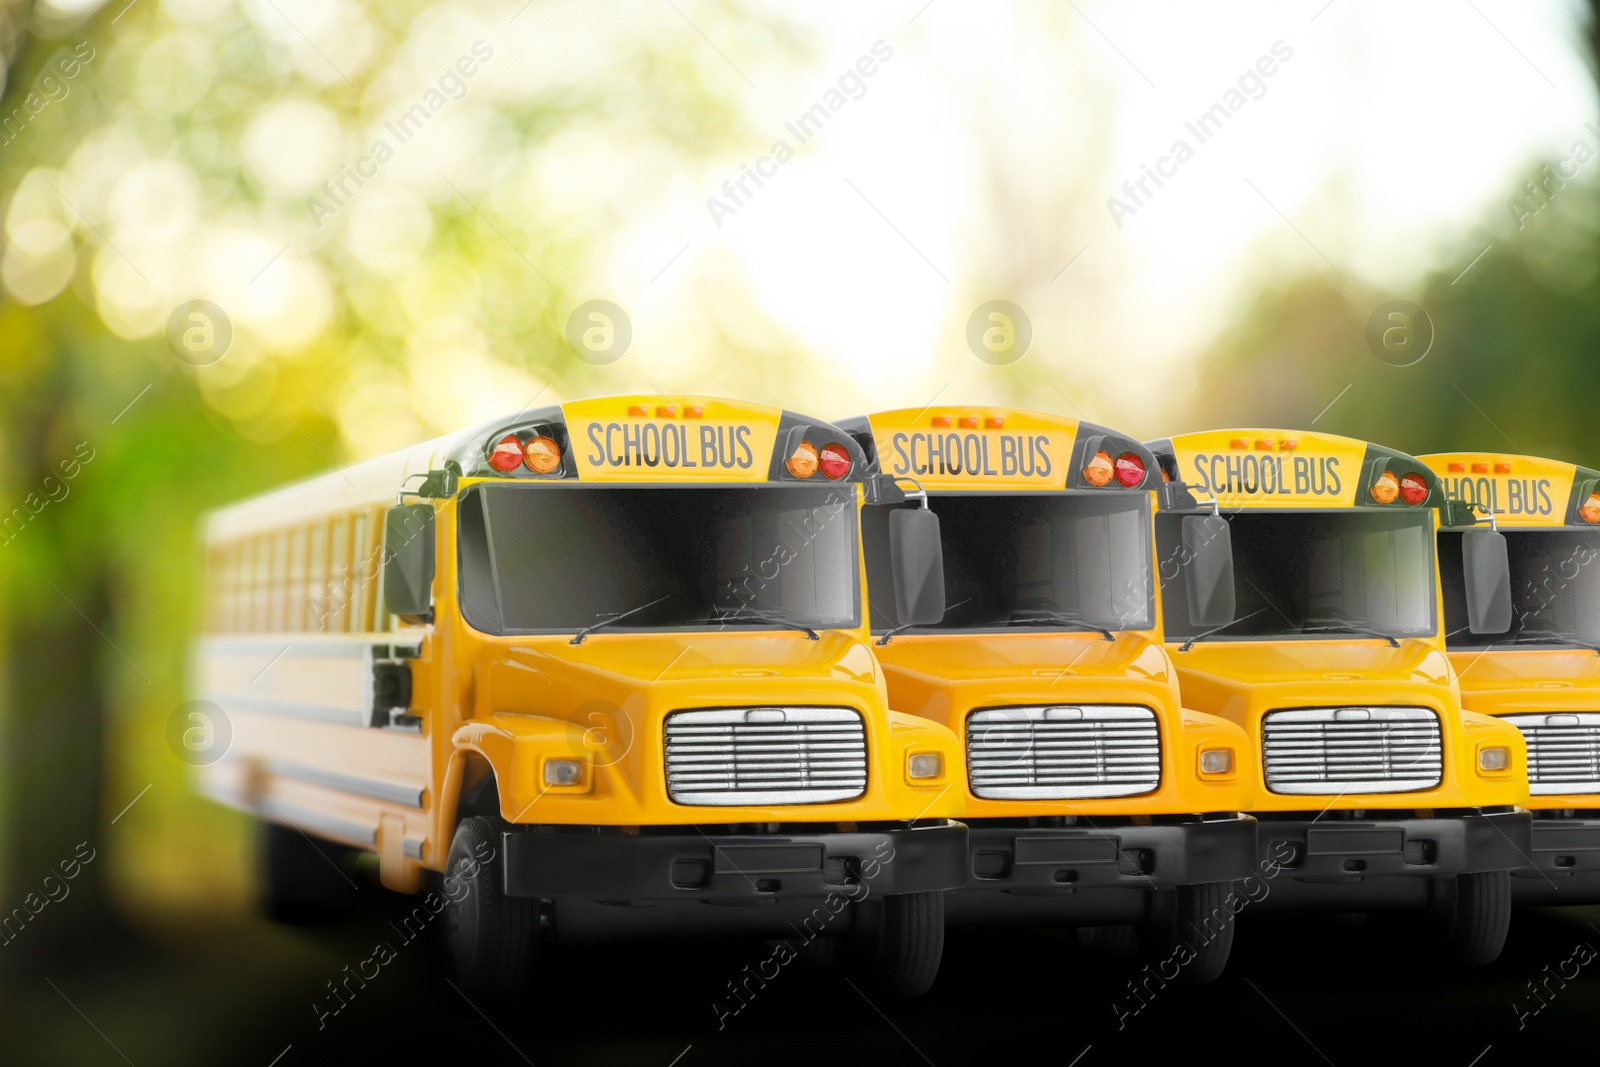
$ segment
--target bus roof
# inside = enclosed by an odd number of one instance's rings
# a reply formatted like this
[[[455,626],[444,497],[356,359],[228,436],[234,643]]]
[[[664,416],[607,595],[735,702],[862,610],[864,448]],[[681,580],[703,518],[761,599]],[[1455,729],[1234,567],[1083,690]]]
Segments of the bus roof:
[[[1474,452],[1436,453],[1419,457],[1439,477],[1446,496],[1475,505],[1476,514],[1492,513],[1498,526],[1537,527],[1567,526],[1587,529],[1600,522],[1600,471],[1561,461],[1512,453]]]
[[[1147,490],[1159,484],[1155,456],[1137,440],[1099,425],[1051,413],[991,405],[969,406],[942,405],[882,412],[839,421],[865,450],[869,471],[913,482],[929,490]],[[1091,479],[1085,469],[1102,451],[1105,455]],[[1116,466],[1118,460],[1131,455],[1138,463]],[[1117,473],[1139,480],[1123,482]]]
[[[1420,460],[1397,450],[1352,438],[1317,432],[1259,428],[1236,428],[1178,435],[1149,443],[1167,478],[1187,492],[1165,494],[1166,507],[1189,509],[1202,499],[1229,508],[1310,508],[1442,506],[1446,499],[1436,475]]]
[[[861,446],[838,426],[781,409],[719,398],[682,395],[627,395],[584,399],[519,412],[265,493],[212,513],[207,524],[207,541],[224,541],[340,510],[394,502],[406,479],[444,469],[466,479],[647,484],[752,484],[772,482],[819,485],[860,482],[868,468]],[[521,451],[541,437],[555,467],[540,473],[523,464]],[[844,472],[829,477],[836,464],[815,461],[831,445],[851,459]],[[810,445],[810,472],[803,478],[791,473],[785,462]],[[514,455],[514,465],[503,471],[492,464],[499,447],[501,458]],[[516,438],[515,450],[503,449],[508,438]]]

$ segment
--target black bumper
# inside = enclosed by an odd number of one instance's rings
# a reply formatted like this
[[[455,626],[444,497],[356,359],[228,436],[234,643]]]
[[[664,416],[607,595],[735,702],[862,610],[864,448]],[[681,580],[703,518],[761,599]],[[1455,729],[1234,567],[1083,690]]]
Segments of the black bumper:
[[[503,836],[505,892],[514,897],[608,901],[675,901],[758,902],[784,898],[822,898],[836,892],[852,898],[865,885],[874,896],[948,890],[963,885],[967,828],[958,822],[933,825],[860,831],[788,834],[706,835],[688,827],[684,832],[625,834],[604,828],[577,830],[509,830]]]
[[[1535,906],[1589,905],[1600,903],[1600,812],[1573,818],[1540,818],[1536,812],[1532,822],[1532,846],[1528,854],[1533,863],[1512,872],[1513,900],[1516,905]]]
[[[1385,818],[1350,820],[1327,815],[1290,818],[1262,817],[1259,832],[1259,860],[1263,872],[1277,871],[1276,877],[1333,884],[1388,877],[1431,878],[1514,869],[1524,866],[1531,853],[1531,814],[1519,808],[1484,812],[1464,811],[1441,813],[1435,818]]]
[[[1166,889],[1182,885],[1240,880],[1254,869],[1257,831],[1256,820],[1247,814],[1201,821],[1141,826],[1132,825],[1080,826],[1068,828],[1019,827],[978,821],[969,825],[967,870],[963,890],[993,890],[1021,894],[1054,894],[1101,888]]]

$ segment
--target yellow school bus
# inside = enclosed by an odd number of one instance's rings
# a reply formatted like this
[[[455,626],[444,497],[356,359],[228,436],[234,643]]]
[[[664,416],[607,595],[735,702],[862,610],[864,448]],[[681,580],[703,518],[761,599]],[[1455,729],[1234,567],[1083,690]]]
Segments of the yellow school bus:
[[[1256,861],[1255,820],[1241,813],[1253,795],[1253,755],[1243,729],[1221,716],[1182,706],[1172,662],[1161,644],[1152,525],[1159,471],[1147,447],[1103,427],[1051,414],[1007,408],[936,405],[925,409],[891,411],[839,422],[863,446],[870,469],[892,479],[902,492],[862,514],[875,652],[885,672],[891,706],[948,727],[965,742],[958,780],[965,793],[969,848],[963,885],[945,900],[949,924],[1098,927],[1135,928],[1142,953],[1197,984],[1220,975],[1233,939],[1233,883],[1250,875]],[[894,597],[891,519],[925,511],[938,517],[947,610],[928,621],[906,619]]]
[[[1460,683],[1463,705],[1470,710],[1496,716],[1520,729],[1528,747],[1529,808],[1533,810],[1531,864],[1512,873],[1513,901],[1530,905],[1600,904],[1600,472],[1559,461],[1513,454],[1453,453],[1421,457],[1438,477],[1447,496],[1472,509],[1478,529],[1445,529],[1438,534],[1447,648]],[[1507,562],[1500,617],[1476,628],[1467,613],[1467,585],[1479,582],[1464,551],[1464,540],[1481,533],[1485,523],[1500,534],[1497,549]]]
[[[1276,873],[1259,909],[1354,912],[1409,908],[1424,913],[1444,956],[1460,964],[1483,964],[1497,957],[1506,935],[1511,906],[1508,871],[1523,865],[1530,846],[1525,751],[1520,732],[1493,717],[1462,709],[1456,677],[1446,653],[1435,532],[1460,516],[1428,466],[1404,453],[1355,439],[1303,431],[1238,429],[1184,435],[1151,443],[1168,483],[1156,524],[1166,643],[1177,669],[1184,705],[1228,718],[1244,727],[1260,755],[1255,813],[1262,856],[1274,858]]]
[[[955,737],[937,723],[888,710],[883,675],[871,652],[857,516],[868,485],[862,451],[842,429],[784,410],[695,396],[618,396],[535,409],[272,492],[213,514],[207,528],[209,605],[197,662],[198,692],[229,735],[226,751],[203,769],[205,792],[262,820],[264,896],[280,916],[319,915],[345,902],[350,852],[373,852],[383,886],[422,895],[415,914],[444,928],[457,970],[476,996],[509,997],[534,971],[540,939],[573,942],[660,937],[838,938],[849,967],[886,997],[915,995],[932,983],[942,947],[942,892],[961,884],[966,852]]]

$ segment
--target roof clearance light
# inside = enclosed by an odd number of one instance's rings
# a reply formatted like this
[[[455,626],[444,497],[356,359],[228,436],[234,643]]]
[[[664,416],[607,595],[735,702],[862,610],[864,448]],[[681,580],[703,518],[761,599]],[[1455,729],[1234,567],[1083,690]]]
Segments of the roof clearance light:
[[[963,428],[977,428],[979,424],[978,418],[974,416],[963,416],[959,418],[959,425]]]
[[[1471,469],[1473,473],[1489,473],[1489,467],[1487,463],[1482,463],[1474,462]]]
[[[1132,488],[1142,483],[1145,477],[1146,470],[1142,460],[1136,453],[1128,452],[1119,456],[1115,462],[1115,476],[1118,483],[1127,488]]]
[[[645,417],[649,415],[649,408],[645,405],[630,405],[628,411],[629,417]]]
[[[1590,495],[1586,503],[1580,506],[1578,510],[1579,516],[1586,522],[1591,524],[1600,523],[1600,492],[1595,492]]]
[[[822,474],[829,480],[838,480],[846,476],[850,471],[852,462],[847,449],[842,444],[832,443],[822,448],[817,461]]]
[[[1385,470],[1369,490],[1371,496],[1379,504],[1391,504],[1397,499],[1399,492],[1399,482],[1392,471]]]
[[[561,463],[561,448],[551,437],[539,436],[529,442],[526,447],[525,466],[536,474],[548,474],[558,469]]]
[[[689,418],[703,418],[704,410],[703,406],[697,405],[685,406],[683,413],[684,417]]]
[[[1114,467],[1111,458],[1107,452],[1100,450],[1093,456],[1082,470],[1082,475],[1086,482],[1095,487],[1103,487],[1111,481],[1114,475]]]
[[[1425,501],[1429,495],[1429,491],[1426,481],[1420,474],[1412,473],[1404,477],[1400,482],[1399,491],[1401,498],[1409,505],[1418,505]]]
[[[817,450],[810,442],[802,441],[785,463],[786,468],[791,475],[800,479],[810,478],[818,470],[819,458]]]
[[[1280,451],[1293,451],[1297,449],[1298,441],[1293,439],[1284,439],[1279,442],[1279,447]]]
[[[932,416],[931,425],[935,427],[950,427],[952,423],[950,416]]]
[[[497,472],[506,473],[521,465],[524,461],[524,449],[522,443],[514,433],[500,440],[490,452],[489,457],[490,466]]]
[[[669,405],[661,405],[656,408],[656,416],[662,418],[669,418],[676,417],[677,413],[677,406]]]
[[[1249,449],[1249,440],[1236,438],[1230,440],[1230,449]]]
[[[1511,463],[1502,462],[1494,464],[1494,471],[1498,474],[1507,474],[1511,473],[1512,467]]]
[[[1258,439],[1255,443],[1256,449],[1262,451],[1274,451],[1274,442],[1266,439]]]
[[[986,417],[984,423],[986,429],[999,429],[1004,427],[1004,417]]]

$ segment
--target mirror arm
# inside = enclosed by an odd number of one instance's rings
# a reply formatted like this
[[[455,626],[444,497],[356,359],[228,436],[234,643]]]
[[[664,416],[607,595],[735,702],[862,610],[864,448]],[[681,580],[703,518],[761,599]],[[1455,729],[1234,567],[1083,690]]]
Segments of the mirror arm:
[[[1209,504],[1212,508],[1212,514],[1216,517],[1220,517],[1220,502],[1215,496],[1204,499],[1198,499],[1194,502],[1199,505]]]
[[[920,506],[922,510],[930,510],[929,497],[925,488],[913,478],[901,476],[894,479],[896,483],[903,481],[908,482],[915,487],[914,492],[905,494],[908,499],[920,499]]]
[[[1498,531],[1497,519],[1495,513],[1485,504],[1474,502],[1468,505],[1470,510],[1477,510],[1488,516],[1491,530]]]

